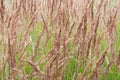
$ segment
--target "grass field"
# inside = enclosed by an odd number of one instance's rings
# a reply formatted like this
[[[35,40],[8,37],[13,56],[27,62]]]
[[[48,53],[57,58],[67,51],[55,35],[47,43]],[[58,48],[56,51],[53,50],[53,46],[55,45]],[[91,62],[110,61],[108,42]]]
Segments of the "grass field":
[[[120,80],[120,27],[119,6],[120,0],[99,0],[101,1],[93,0],[85,0],[87,1],[81,0],[10,0],[12,1],[4,0],[0,0],[0,80]]]

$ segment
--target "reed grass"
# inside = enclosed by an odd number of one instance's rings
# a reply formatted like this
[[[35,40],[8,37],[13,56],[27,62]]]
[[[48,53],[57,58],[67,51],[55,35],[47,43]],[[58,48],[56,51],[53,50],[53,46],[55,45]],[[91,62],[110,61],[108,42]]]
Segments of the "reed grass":
[[[118,0],[60,0],[9,0],[11,1],[5,0],[0,0],[0,80],[119,80],[120,78],[120,35],[119,6],[120,1]]]

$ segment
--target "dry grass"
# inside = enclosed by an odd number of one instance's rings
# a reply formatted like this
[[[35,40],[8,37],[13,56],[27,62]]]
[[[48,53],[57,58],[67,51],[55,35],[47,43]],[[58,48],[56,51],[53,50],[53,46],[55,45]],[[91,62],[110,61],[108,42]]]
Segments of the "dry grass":
[[[119,0],[99,0],[101,1],[93,0],[0,0],[0,80],[109,80],[107,79],[114,80],[119,80],[120,63],[120,59],[119,32],[120,27],[117,27],[119,14]],[[114,78],[109,78],[112,71]],[[117,70],[115,74],[113,68]]]

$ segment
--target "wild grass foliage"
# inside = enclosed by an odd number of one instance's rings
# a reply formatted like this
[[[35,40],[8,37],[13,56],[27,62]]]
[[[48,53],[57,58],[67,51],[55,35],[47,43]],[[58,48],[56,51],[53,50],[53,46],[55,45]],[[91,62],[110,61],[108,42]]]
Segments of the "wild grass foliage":
[[[120,78],[120,47],[120,26],[118,17],[119,11],[119,0],[0,0],[0,58],[0,80],[119,80]]]

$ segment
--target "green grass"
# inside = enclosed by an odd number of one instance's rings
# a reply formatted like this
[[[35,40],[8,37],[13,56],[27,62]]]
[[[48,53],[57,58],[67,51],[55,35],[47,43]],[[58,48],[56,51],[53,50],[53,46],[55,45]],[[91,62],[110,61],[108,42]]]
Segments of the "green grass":
[[[75,58],[74,58],[70,59],[70,60],[68,64],[67,68],[65,72],[65,76],[64,79],[67,80],[72,80],[75,74],[75,65],[76,61]]]

